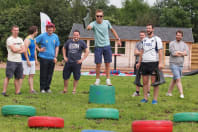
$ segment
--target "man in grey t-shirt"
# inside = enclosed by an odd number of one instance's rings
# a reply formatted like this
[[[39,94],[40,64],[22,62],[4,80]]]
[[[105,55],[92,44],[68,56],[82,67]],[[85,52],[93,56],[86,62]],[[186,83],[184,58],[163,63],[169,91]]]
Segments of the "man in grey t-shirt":
[[[180,94],[180,98],[184,98],[183,90],[181,80],[182,71],[184,60],[184,56],[187,56],[188,52],[188,46],[182,41],[183,33],[182,31],[178,30],[176,33],[176,40],[175,40],[171,42],[170,43],[169,49],[170,53],[170,61],[169,59],[170,64],[170,68],[173,74],[173,78],[170,85],[168,92],[166,95],[168,96],[172,96],[172,91],[175,85],[176,84],[179,90]]]

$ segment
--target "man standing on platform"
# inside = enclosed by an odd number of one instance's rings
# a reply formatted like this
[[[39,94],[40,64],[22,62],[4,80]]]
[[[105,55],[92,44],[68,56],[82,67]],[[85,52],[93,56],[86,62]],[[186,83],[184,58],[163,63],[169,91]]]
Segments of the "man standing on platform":
[[[100,70],[102,62],[102,56],[104,56],[105,69],[106,73],[106,84],[110,86],[113,84],[111,84],[110,75],[110,64],[112,61],[112,52],[110,44],[109,35],[109,28],[118,42],[116,43],[121,46],[121,42],[119,37],[115,30],[112,27],[109,21],[107,20],[103,20],[104,15],[102,10],[101,9],[97,9],[95,15],[96,19],[97,20],[92,22],[87,26],[87,30],[93,30],[95,39],[95,47],[94,52],[95,56],[96,72],[96,78],[95,85],[99,85],[100,83]]]

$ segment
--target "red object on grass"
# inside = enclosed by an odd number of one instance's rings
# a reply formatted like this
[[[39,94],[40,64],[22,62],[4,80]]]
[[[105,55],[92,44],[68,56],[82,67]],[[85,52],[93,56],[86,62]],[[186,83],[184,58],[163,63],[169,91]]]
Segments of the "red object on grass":
[[[172,121],[160,120],[144,120],[140,121],[140,120],[138,121],[134,121],[132,124],[132,132],[172,132],[173,130],[173,125]]]
[[[64,119],[56,117],[39,116],[32,116],[34,117],[30,117],[28,120],[28,126],[31,127],[42,127],[57,128],[64,128]]]

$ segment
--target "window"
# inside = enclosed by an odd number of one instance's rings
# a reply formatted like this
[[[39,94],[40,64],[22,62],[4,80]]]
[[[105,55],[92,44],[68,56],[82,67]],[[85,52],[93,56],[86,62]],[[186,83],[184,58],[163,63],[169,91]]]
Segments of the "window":
[[[115,41],[110,41],[110,43],[113,55],[115,52]]]
[[[169,47],[169,43],[166,43],[165,46],[165,56],[170,56]]]
[[[118,54],[125,54],[125,43],[127,42],[123,41],[121,42],[122,44],[121,48],[118,44]]]
[[[90,53],[94,53],[94,40],[90,40]]]

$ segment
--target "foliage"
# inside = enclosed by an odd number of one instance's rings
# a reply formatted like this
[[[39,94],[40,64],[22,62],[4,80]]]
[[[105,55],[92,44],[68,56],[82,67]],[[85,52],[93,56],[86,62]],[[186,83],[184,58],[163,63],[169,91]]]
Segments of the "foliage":
[[[24,38],[27,34],[27,30],[30,26],[35,25],[40,27],[40,12],[43,12],[49,15],[53,22],[56,26],[56,32],[59,36],[61,43],[60,49],[63,45],[63,44],[68,38],[68,36],[72,27],[73,23],[82,23],[82,19],[86,14],[86,8],[91,8],[91,16],[94,21],[95,17],[95,9],[103,9],[104,13],[104,18],[109,20],[113,25],[125,25],[144,26],[148,23],[152,23],[156,26],[175,27],[192,27],[194,37],[196,42],[198,41],[198,0],[165,0],[157,2],[154,6],[150,6],[142,0],[127,0],[123,1],[123,7],[120,9],[112,5],[108,5],[110,0],[41,0],[4,0],[0,0],[0,61],[5,61],[7,55],[6,44],[6,40],[10,33],[10,29],[13,24],[19,25],[20,29],[20,37]],[[59,53],[60,57],[63,54]]]

